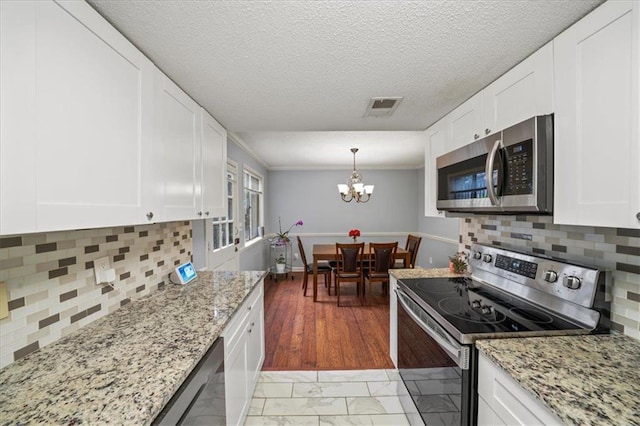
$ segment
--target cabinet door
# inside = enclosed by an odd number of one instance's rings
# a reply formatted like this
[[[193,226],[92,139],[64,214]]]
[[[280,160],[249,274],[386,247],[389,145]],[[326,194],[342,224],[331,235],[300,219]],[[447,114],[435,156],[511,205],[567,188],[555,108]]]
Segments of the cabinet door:
[[[248,378],[248,398],[251,399],[264,359],[265,354],[264,339],[264,310],[263,297],[261,296],[253,306],[249,324],[249,333],[247,337],[247,356]]]
[[[482,132],[483,126],[483,112],[482,91],[471,98],[458,107],[448,115],[449,125],[450,130],[449,135],[448,147],[445,148],[447,152],[464,146],[483,136]]]
[[[483,112],[484,124],[483,136],[499,131],[536,115],[548,114],[553,112],[553,43],[548,43],[502,76],[483,90],[483,101],[484,105]]]
[[[127,224],[144,222],[144,211],[148,193],[144,189],[150,182],[150,169],[145,161],[151,147],[153,65],[121,35],[84,2],[2,2],[2,118],[1,163],[2,233],[46,231]]]
[[[246,340],[245,336],[247,329],[243,328],[244,333],[235,346],[231,347],[229,352],[225,356],[225,386],[226,416],[228,425],[239,425],[249,404],[247,384],[248,384],[247,363]]]
[[[202,202],[201,210],[204,218],[225,216],[227,199],[226,194],[226,162],[227,132],[220,124],[203,109],[201,107],[201,124],[202,128],[201,137],[201,182],[200,182]]]
[[[202,212],[196,183],[201,172],[199,159],[196,158],[200,151],[200,121],[201,117],[200,108],[197,104],[166,76],[158,70],[156,74],[156,83],[154,148],[159,150],[160,157],[158,175],[163,182],[162,195],[163,212],[159,219],[165,221],[192,219],[198,218],[197,212]]]
[[[444,211],[437,211],[437,170],[436,163],[437,157],[446,153],[448,142],[448,135],[447,130],[448,122],[447,116],[425,131],[427,140],[425,148],[425,216],[432,217],[444,217]]]
[[[557,37],[554,41],[555,131],[555,148],[554,223],[565,224],[631,228],[640,228],[640,158],[639,62],[640,48],[640,4],[630,1],[617,1],[605,3]]]
[[[488,407],[479,407],[479,425],[488,420],[490,424],[527,425],[561,425],[562,421],[548,408],[539,400],[518,384],[515,380],[481,352],[478,361],[478,395]],[[485,408],[489,409],[488,413]]]

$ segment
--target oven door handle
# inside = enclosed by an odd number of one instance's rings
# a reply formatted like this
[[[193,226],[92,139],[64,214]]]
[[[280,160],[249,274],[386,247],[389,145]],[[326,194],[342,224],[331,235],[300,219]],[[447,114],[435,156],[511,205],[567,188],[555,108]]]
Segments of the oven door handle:
[[[447,352],[452,356],[458,366],[462,369],[468,369],[468,359],[469,357],[463,347],[455,345],[448,341],[437,332],[437,330],[425,323],[410,307],[407,302],[408,296],[400,290],[396,289],[395,292],[400,303],[407,313],[420,327],[424,331],[432,338]]]

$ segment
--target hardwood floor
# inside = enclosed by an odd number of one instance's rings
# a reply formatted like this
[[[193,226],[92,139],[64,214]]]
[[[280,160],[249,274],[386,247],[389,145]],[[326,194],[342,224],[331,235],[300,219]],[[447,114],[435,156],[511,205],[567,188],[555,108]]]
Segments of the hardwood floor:
[[[265,359],[262,371],[287,370],[310,370],[389,369],[394,368],[389,355],[389,307],[388,296],[383,296],[380,284],[372,285],[372,296],[368,298],[366,306],[361,306],[355,294],[355,286],[347,285],[341,288],[341,306],[337,307],[337,298],[333,295],[329,296],[320,277],[318,287],[318,301],[314,303],[312,295],[312,282],[310,282],[306,297],[303,296],[302,283],[302,273],[294,275],[294,280],[280,278],[277,282],[267,277],[265,283]]]

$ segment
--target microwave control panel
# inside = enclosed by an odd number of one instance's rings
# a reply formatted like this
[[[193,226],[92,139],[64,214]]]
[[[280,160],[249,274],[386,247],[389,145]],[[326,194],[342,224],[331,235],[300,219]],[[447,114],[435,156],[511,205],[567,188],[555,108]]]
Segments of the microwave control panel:
[[[505,147],[504,152],[506,156],[506,160],[505,181],[506,185],[504,195],[527,195],[533,193],[533,140],[530,139],[525,141]]]

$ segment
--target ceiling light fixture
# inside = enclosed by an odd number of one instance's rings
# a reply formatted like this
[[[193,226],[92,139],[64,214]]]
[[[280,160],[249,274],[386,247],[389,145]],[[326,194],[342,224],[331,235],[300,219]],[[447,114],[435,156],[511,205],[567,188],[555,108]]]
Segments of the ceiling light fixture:
[[[347,179],[347,184],[338,184],[338,189],[343,201],[348,202],[354,200],[359,203],[363,203],[368,202],[374,189],[374,185],[365,185],[362,181],[362,175],[357,172],[356,167],[355,156],[358,151],[358,148],[351,148],[351,152],[353,153],[353,171],[349,179]]]

